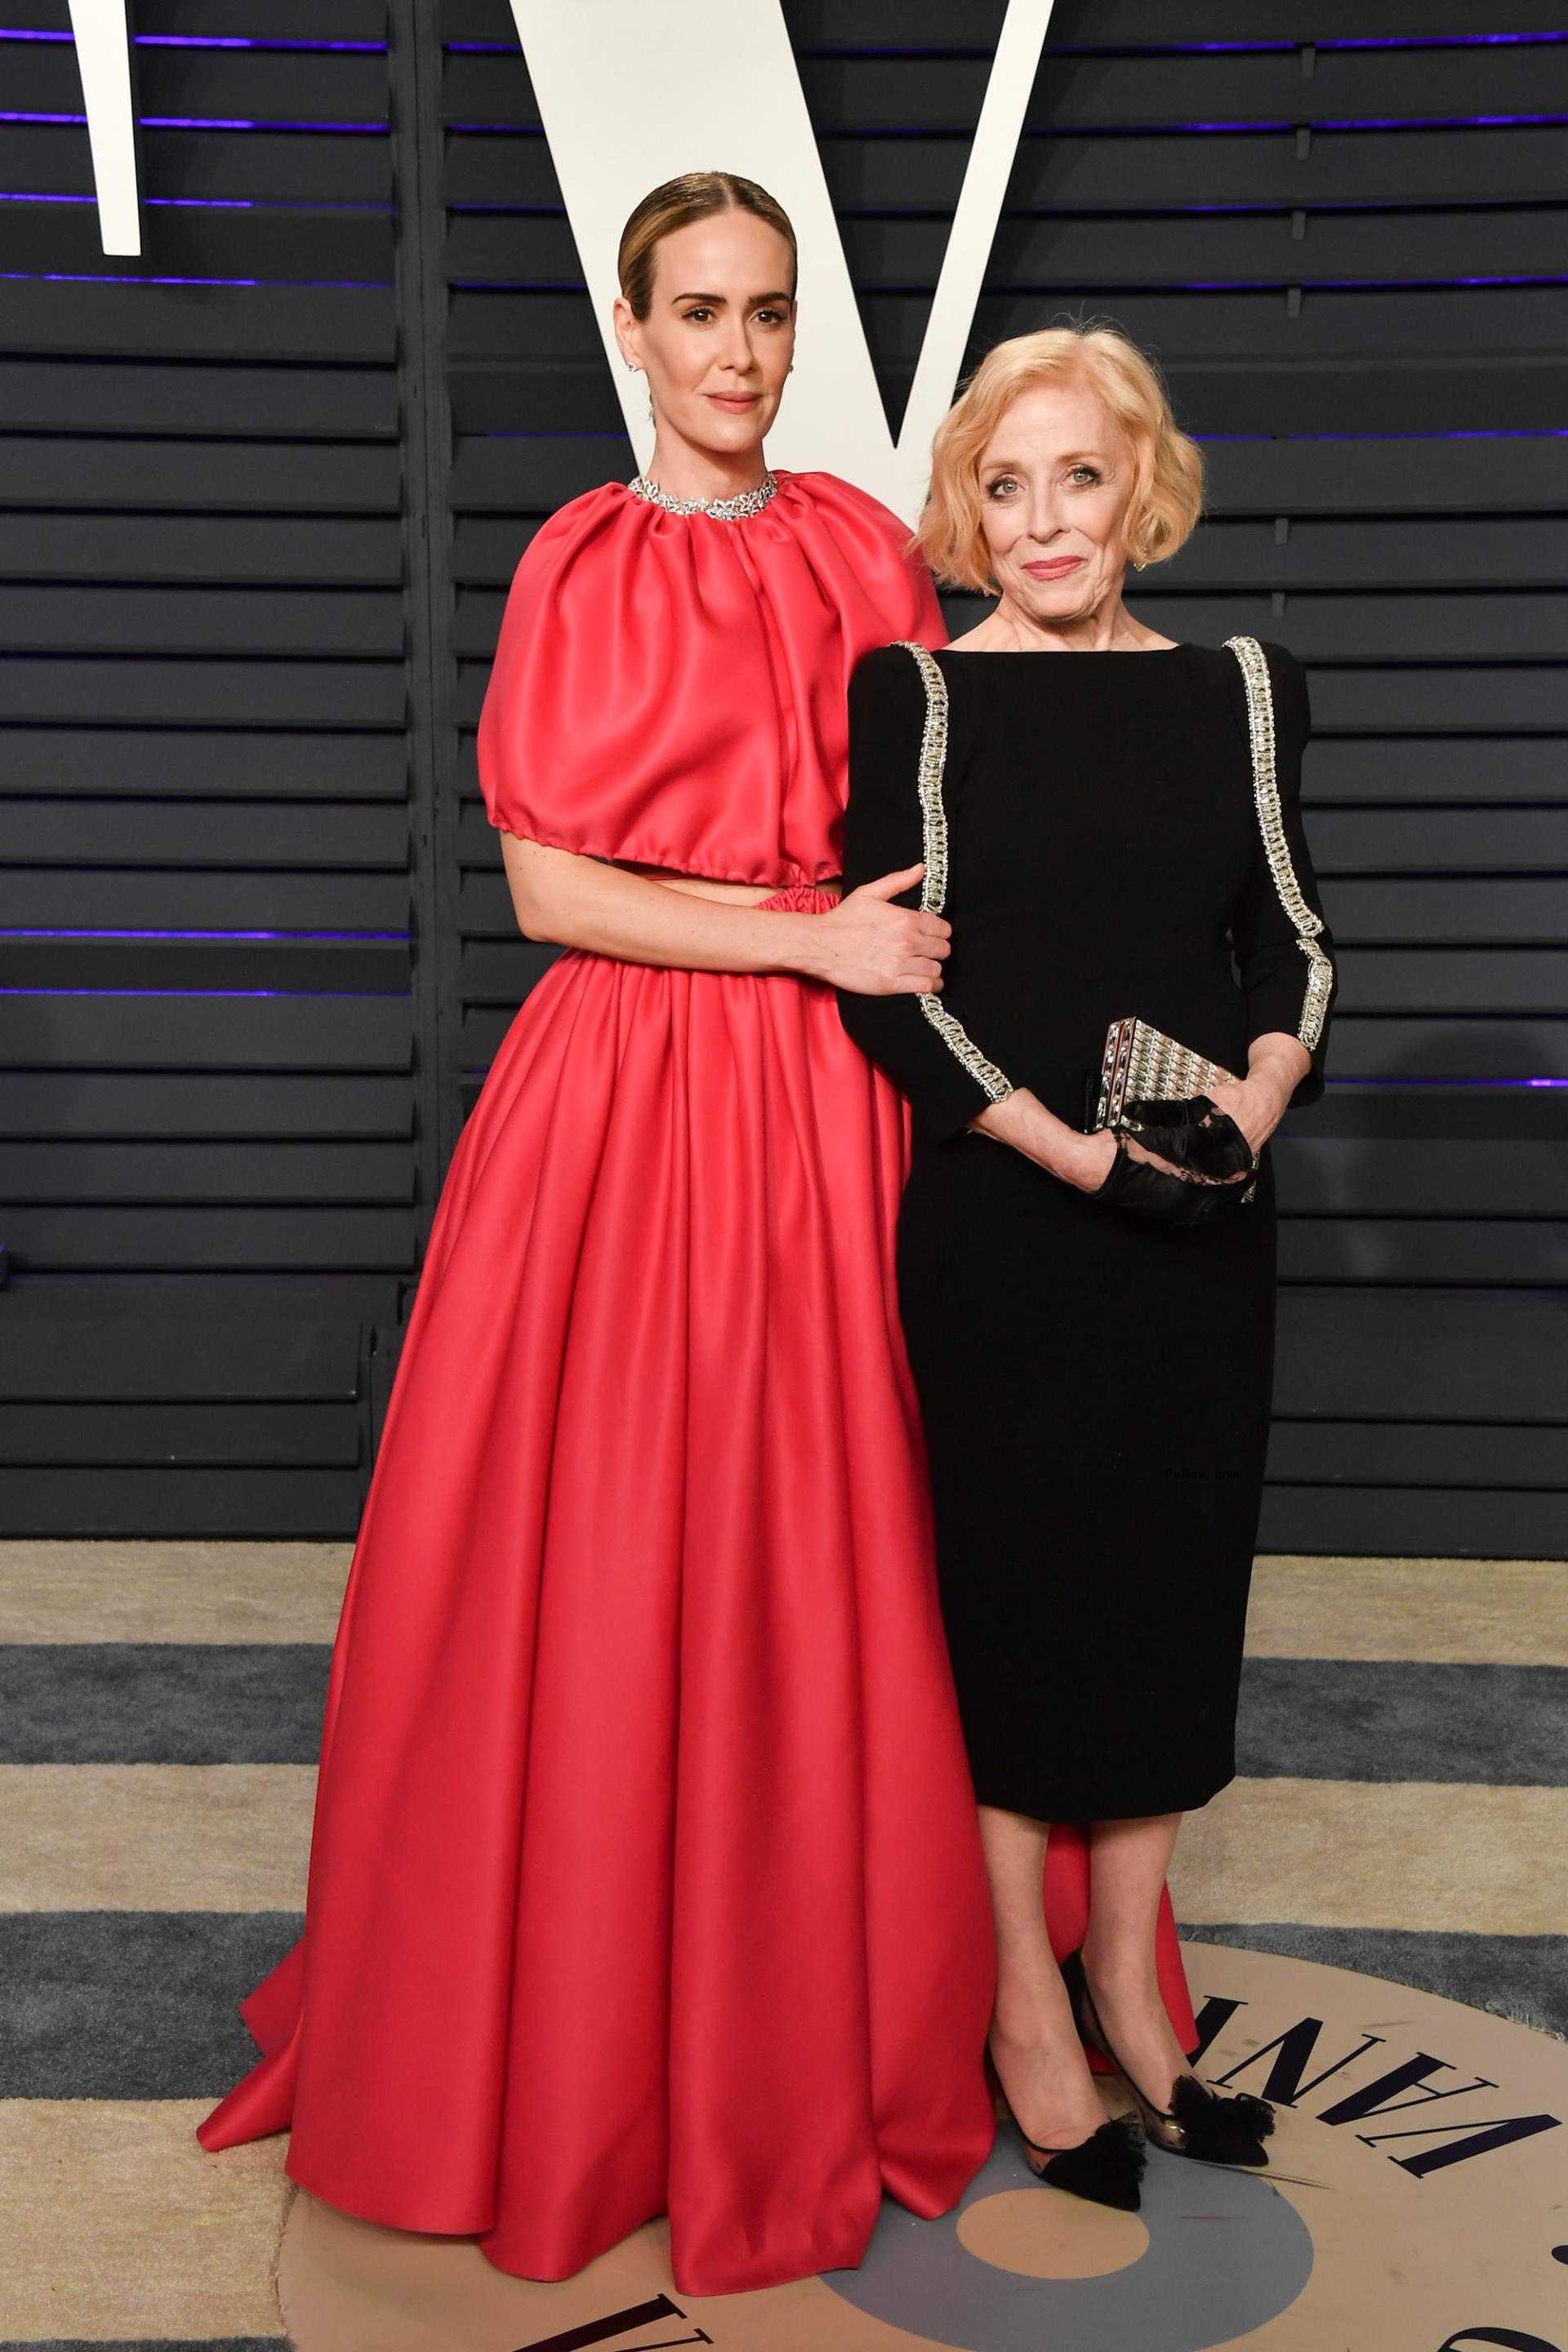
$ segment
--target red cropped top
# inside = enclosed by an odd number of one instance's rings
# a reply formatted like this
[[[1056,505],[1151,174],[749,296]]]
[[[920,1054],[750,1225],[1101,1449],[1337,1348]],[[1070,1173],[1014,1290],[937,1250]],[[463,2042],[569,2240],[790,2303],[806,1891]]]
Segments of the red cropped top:
[[[543,525],[523,555],[513,581],[479,729],[479,774],[492,824],[550,846],[719,879],[776,887],[821,881],[839,875],[847,772],[847,681],[866,651],[899,637],[941,646],[946,636],[933,589],[898,519],[873,499],[830,474],[778,474],[775,495],[742,520],[675,512],[616,482],[577,498]]]

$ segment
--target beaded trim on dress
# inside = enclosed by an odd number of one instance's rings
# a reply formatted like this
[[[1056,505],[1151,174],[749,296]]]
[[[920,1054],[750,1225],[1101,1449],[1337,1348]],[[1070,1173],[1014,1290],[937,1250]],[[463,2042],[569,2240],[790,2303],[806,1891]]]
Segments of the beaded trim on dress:
[[[766,473],[762,483],[752,489],[722,500],[678,499],[640,474],[628,486],[631,494],[678,516],[703,515],[721,521],[744,520],[762,511],[774,496],[780,485],[771,470]]]

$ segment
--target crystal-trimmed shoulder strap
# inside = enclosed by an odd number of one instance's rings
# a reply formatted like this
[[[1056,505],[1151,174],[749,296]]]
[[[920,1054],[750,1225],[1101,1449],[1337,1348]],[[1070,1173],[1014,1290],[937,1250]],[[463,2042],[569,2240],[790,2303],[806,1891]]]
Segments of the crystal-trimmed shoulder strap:
[[[926,711],[919,756],[917,784],[922,820],[923,878],[921,891],[922,911],[942,912],[948,889],[949,849],[943,784],[948,737],[948,698],[946,681],[939,665],[926,647],[911,641],[896,641],[914,658],[924,686]],[[1001,1101],[1015,1090],[1011,1080],[981,1053],[958,1020],[948,1012],[937,995],[924,993],[916,999],[924,1018],[993,1102]]]
[[[1297,945],[1308,960],[1308,972],[1297,1035],[1310,1052],[1320,1041],[1334,976],[1331,960],[1317,940],[1324,923],[1308,904],[1299,886],[1285,831],[1277,778],[1275,726],[1271,680],[1267,659],[1258,642],[1249,635],[1235,635],[1225,642],[1242,671],[1247,699],[1255,805],[1265,854],[1281,906],[1297,934]]]

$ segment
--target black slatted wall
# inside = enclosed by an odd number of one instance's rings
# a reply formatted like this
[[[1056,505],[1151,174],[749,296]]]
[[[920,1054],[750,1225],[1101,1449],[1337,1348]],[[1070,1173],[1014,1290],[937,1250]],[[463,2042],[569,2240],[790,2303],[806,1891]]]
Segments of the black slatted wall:
[[[100,243],[79,76],[69,38],[0,38],[0,1194],[12,1279],[0,1294],[0,1526],[35,1532],[342,1532],[353,1527],[367,1459],[376,1328],[394,1329],[416,1245],[410,953],[410,628],[386,10],[374,0],[142,0],[136,10],[143,254],[106,260]],[[69,22],[63,0],[0,0],[0,28],[59,37]]]
[[[260,278],[260,286],[155,289],[100,257],[83,208],[0,204],[15,302],[0,302],[0,738],[6,977],[44,994],[2,996],[12,1281],[1,1297],[0,1452],[92,1466],[3,1471],[10,1524],[64,1525],[93,1492],[118,1526],[345,1526],[364,1468],[370,1395],[435,1179],[508,1018],[547,958],[516,936],[473,773],[473,731],[507,579],[532,528],[563,499],[632,465],[506,0],[395,0],[390,50],[141,50],[143,115],[265,120],[267,130],[146,131],[151,192],[247,199],[249,211],[150,207],[147,276]],[[1568,540],[1568,39],[1544,5],[1453,0],[1059,0],[977,321],[975,346],[1068,313],[1112,316],[1157,352],[1212,464],[1212,520],[1140,604],[1170,635],[1211,643],[1241,627],[1292,644],[1311,671],[1310,824],[1344,969],[1328,1099],[1279,1140],[1286,1287],[1266,1549],[1558,1555],[1568,1522],[1568,673],[1563,659]],[[787,11],[880,376],[895,414],[907,388],[1002,13],[1001,0],[788,0]],[[390,27],[372,0],[141,0],[142,29],[377,43]],[[72,194],[89,185],[79,130],[0,122],[6,189]],[[70,56],[0,47],[0,74],[68,111]],[[19,937],[71,928],[283,932],[260,940]],[[0,24],[53,26],[65,8],[0,0]],[[222,1448],[257,1445],[264,1421],[283,1450],[244,1470]],[[162,1360],[186,1365],[151,1395],[132,1376]],[[318,1349],[308,1376],[257,1345]],[[174,994],[65,998],[82,984]],[[284,130],[304,90],[316,129]]]

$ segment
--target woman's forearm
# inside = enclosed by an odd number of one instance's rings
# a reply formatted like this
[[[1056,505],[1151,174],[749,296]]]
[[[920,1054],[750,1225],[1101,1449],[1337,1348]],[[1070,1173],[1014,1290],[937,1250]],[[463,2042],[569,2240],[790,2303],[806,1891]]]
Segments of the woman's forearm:
[[[818,976],[821,961],[814,936],[818,916],[770,910],[701,897],[584,856],[501,834],[504,864],[520,927],[530,939],[633,962],[700,971],[757,974],[793,971]]]
[[[1106,1175],[1115,1147],[1108,1134],[1086,1135],[1069,1127],[1026,1088],[1016,1088],[999,1102],[989,1105],[971,1124],[975,1131],[1022,1152],[1052,1175],[1080,1189],[1093,1190]]]

